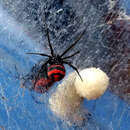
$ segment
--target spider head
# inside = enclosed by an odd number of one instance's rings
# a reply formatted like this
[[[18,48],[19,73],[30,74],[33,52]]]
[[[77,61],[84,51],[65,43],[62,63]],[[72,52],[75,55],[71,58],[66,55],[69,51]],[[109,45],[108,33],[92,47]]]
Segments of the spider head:
[[[55,55],[49,58],[49,62],[47,62],[51,65],[56,64],[63,64],[63,59],[59,56],[61,55],[56,54],[58,55]]]

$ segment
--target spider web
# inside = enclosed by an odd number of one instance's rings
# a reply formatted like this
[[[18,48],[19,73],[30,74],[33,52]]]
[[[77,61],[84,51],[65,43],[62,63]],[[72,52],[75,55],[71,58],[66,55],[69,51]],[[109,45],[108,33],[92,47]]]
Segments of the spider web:
[[[123,87],[129,88],[129,77],[125,77],[125,82],[122,81],[122,77],[118,74],[128,67],[128,62],[130,57],[129,52],[124,54],[123,58],[121,49],[125,47],[120,44],[116,44],[118,51],[113,52],[114,44],[109,45],[107,41],[108,40],[112,39],[111,43],[117,42],[117,37],[108,30],[111,30],[111,26],[107,26],[103,21],[103,17],[106,17],[106,14],[110,14],[114,6],[117,1],[105,0],[78,0],[76,3],[74,0],[68,1],[70,0],[46,0],[48,1],[40,0],[0,0],[0,72],[0,127],[2,130],[6,129],[13,130],[15,129],[20,130],[24,130],[28,129],[33,130],[39,129],[40,130],[44,129],[49,130],[55,129],[57,130],[61,129],[66,130],[80,129],[84,130],[88,129],[93,130],[99,129],[108,130],[118,129],[123,130],[129,130],[130,128],[129,124],[130,118],[129,93],[122,95]],[[73,53],[79,49],[81,50],[80,54],[72,59],[74,64],[80,68],[80,69],[88,67],[99,67],[108,73],[111,78],[113,79],[109,89],[101,98],[94,101],[84,101],[84,108],[89,110],[92,114],[92,118],[88,121],[85,121],[83,126],[74,125],[70,126],[53,114],[50,109],[48,103],[49,96],[54,92],[58,84],[55,84],[48,94],[41,95],[33,92],[28,89],[20,87],[20,78],[31,72],[31,68],[41,60],[41,57],[37,56],[31,56],[24,54],[27,52],[40,52],[49,53],[47,46],[47,41],[45,35],[45,27],[43,21],[44,10],[46,12],[48,25],[54,50],[59,54],[73,42],[80,32],[86,28],[86,34],[71,52]],[[121,0],[116,11],[123,12],[119,15],[130,15],[129,0]],[[114,75],[110,75],[110,68],[115,71],[115,75],[121,79],[117,82],[118,79],[114,79]],[[121,62],[116,62],[111,68],[111,62],[115,61],[119,58]],[[124,42],[128,49],[130,48],[129,40]],[[67,74],[72,71],[67,65]],[[36,100],[43,104],[36,103],[32,96],[33,95]],[[27,86],[31,86],[29,81]],[[105,30],[107,32],[105,36],[104,35]],[[124,35],[127,36],[126,32]],[[110,58],[114,56],[114,58]]]

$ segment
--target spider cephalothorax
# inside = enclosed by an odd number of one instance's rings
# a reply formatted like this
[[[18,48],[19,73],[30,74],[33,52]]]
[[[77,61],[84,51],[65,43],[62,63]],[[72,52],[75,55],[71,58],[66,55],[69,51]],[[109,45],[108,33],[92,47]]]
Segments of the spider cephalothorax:
[[[52,57],[50,57],[48,62],[50,65],[57,64],[63,64],[63,59],[59,56],[61,55],[55,55]]]
[[[65,72],[65,69],[64,64],[66,64],[73,68],[78,74],[80,76],[81,80],[82,80],[82,79],[76,67],[71,64],[72,63],[68,61],[68,59],[74,56],[80,52],[78,51],[68,56],[64,57],[65,54],[76,45],[76,44],[81,38],[85,32],[84,30],[80,35],[74,42],[74,43],[69,46],[66,50],[62,52],[62,54],[58,55],[60,54],[55,54],[52,46],[50,40],[49,32],[47,26],[46,28],[47,32],[47,36],[50,50],[51,51],[51,55],[46,54],[42,53],[26,53],[29,54],[41,55],[40,56],[48,57],[48,58],[45,63],[42,64],[40,69],[39,70],[38,74],[35,80],[34,87],[35,88],[36,88],[38,84],[39,86],[41,82],[41,87],[44,88],[49,88],[50,86],[49,84],[53,84],[55,82],[60,80],[64,78],[66,70]],[[47,68],[46,71],[47,76],[46,77],[48,78],[42,77],[39,78],[39,75],[45,67]],[[44,86],[43,84],[44,84],[46,85]],[[46,82],[44,83],[42,82]],[[48,82],[48,85],[47,83]]]

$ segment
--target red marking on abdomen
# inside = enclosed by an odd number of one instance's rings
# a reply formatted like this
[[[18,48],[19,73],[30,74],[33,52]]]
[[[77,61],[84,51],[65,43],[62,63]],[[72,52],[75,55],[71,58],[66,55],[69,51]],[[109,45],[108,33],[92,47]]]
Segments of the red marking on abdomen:
[[[50,65],[52,66],[48,67],[48,77],[52,79],[53,80],[55,81],[53,82],[58,81],[59,81],[64,78],[65,74],[65,67],[62,65]]]
[[[53,82],[51,79],[48,79],[42,78],[38,80],[35,85],[34,89],[36,92],[43,93],[49,90],[50,87],[52,86]]]

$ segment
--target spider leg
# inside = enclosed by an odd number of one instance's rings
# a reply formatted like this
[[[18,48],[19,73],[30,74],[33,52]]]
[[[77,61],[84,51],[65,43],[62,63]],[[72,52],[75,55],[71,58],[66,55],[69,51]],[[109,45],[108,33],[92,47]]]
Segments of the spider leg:
[[[25,53],[27,54],[31,54],[44,56],[52,58],[50,57],[52,56],[42,53]]]
[[[79,43],[78,42],[82,37],[85,33],[86,30],[84,30],[76,40],[75,40],[73,44],[71,44],[71,46],[64,51],[60,56],[62,57],[64,55],[72,48],[77,44],[75,43]]]
[[[77,68],[70,63],[71,62],[64,61],[63,62],[73,68],[77,73],[82,81],[83,81],[83,80]]]
[[[78,51],[73,54],[69,56],[63,58],[63,59],[67,59],[74,56],[79,53],[81,52],[79,51]]]
[[[47,37],[49,45],[49,47],[51,51],[51,55],[54,56],[54,53],[50,40],[49,30],[47,26],[45,16],[44,17],[45,27],[46,29]]]

